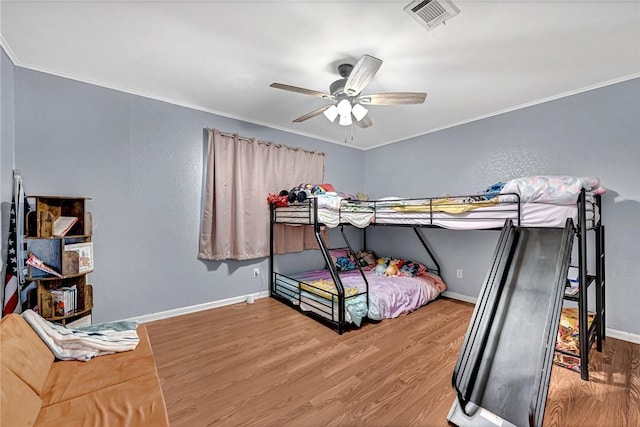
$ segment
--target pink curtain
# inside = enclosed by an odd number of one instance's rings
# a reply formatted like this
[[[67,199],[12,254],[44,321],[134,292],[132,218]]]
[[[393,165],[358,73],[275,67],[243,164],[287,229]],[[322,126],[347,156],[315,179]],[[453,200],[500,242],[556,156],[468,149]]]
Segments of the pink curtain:
[[[269,207],[266,200],[269,193],[277,193],[284,189],[288,190],[301,183],[323,183],[325,154],[244,137],[233,134],[226,134],[214,129],[209,129],[204,206],[199,247],[199,258],[214,260],[234,259],[243,260],[269,256],[269,228],[270,222]],[[313,235],[312,227],[278,225],[276,232],[276,253],[282,253],[317,248],[317,243]]]

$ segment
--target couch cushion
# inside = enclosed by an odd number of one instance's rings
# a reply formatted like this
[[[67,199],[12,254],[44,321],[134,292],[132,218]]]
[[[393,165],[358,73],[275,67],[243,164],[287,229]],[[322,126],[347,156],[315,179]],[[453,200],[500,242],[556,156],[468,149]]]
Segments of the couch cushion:
[[[137,331],[140,340],[135,350],[117,353],[110,355],[100,356],[86,362],[78,361],[57,361],[52,365],[49,375],[40,395],[44,406],[48,406],[60,402],[82,396],[99,389],[106,388],[149,374],[157,374],[155,362],[147,331],[144,326],[138,326]]]
[[[2,364],[0,373],[1,377],[0,426],[32,426],[37,418],[41,405],[41,400],[37,394],[21,379],[12,372],[9,368]]]
[[[5,366],[21,379],[39,395],[43,386],[54,360],[53,354],[27,322],[19,314],[11,314],[2,318],[0,325],[0,359],[3,366]]]
[[[140,427],[149,426],[156,427],[169,425],[164,399],[157,374],[150,373],[143,376],[80,396],[73,399],[67,400],[42,408],[34,426],[46,427],[67,425],[72,426],[124,426]]]

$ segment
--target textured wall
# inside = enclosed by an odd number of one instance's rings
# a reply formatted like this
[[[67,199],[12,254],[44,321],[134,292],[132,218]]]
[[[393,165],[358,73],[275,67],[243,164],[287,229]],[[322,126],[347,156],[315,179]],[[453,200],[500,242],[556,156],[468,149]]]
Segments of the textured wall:
[[[332,144],[153,100],[16,67],[16,159],[30,194],[49,195],[76,195],[92,197],[88,204],[94,220],[95,271],[88,277],[94,285],[95,306],[94,321],[119,319],[215,301],[267,289],[267,260],[216,262],[204,262],[197,259],[206,134],[207,127],[320,151],[327,153],[325,179],[339,188],[354,192],[362,189],[362,152],[348,147]],[[318,268],[322,265],[316,251],[277,258],[286,268]],[[252,277],[253,267],[262,268],[263,282]]]
[[[520,176],[550,174],[582,176],[594,175],[600,177],[608,191],[603,200],[603,215],[606,226],[607,293],[608,327],[640,335],[640,271],[637,267],[640,256],[640,137],[640,78],[624,82],[448,129],[365,152],[365,189],[377,197],[387,195],[408,196],[477,193],[491,184]],[[433,245],[440,260],[451,291],[476,298],[485,277],[499,232],[474,231],[425,230],[424,234]],[[381,246],[393,242],[389,249],[404,252],[404,257],[418,249],[414,236],[403,237],[394,230],[374,230],[371,243]],[[456,269],[463,269],[463,279],[456,278]]]
[[[365,152],[296,135],[16,67],[2,53],[2,137],[0,166],[3,209],[10,198],[14,128],[16,165],[22,172],[28,194],[89,195],[95,226],[96,271],[88,277],[95,286],[95,321],[120,319],[213,301],[267,289],[265,284],[250,276],[254,267],[260,267],[266,277],[267,261],[202,262],[196,259],[201,204],[205,127],[327,152],[326,180],[343,191],[355,192],[363,190],[374,196],[410,196],[476,192],[497,181],[532,174],[598,175],[609,190],[604,199],[604,216],[607,229],[607,291],[608,327],[640,335],[640,297],[638,269],[640,232],[640,143],[640,78],[430,134]],[[425,237],[433,245],[452,292],[475,297],[484,279],[499,233],[491,231],[435,230],[424,230]],[[369,243],[381,252],[406,257],[425,258],[411,230],[378,228],[369,233]],[[288,271],[319,267],[317,252],[278,257],[277,262]],[[455,269],[463,269],[463,279],[455,278]],[[15,108],[4,108],[15,101]]]
[[[0,199],[2,202],[0,205],[0,220],[1,262],[3,274],[6,260],[10,203],[12,194],[12,182],[14,131],[14,71],[15,67],[2,48],[0,46]],[[3,301],[2,297],[4,289],[4,286],[0,290],[0,301]],[[4,275],[2,284],[4,284]]]

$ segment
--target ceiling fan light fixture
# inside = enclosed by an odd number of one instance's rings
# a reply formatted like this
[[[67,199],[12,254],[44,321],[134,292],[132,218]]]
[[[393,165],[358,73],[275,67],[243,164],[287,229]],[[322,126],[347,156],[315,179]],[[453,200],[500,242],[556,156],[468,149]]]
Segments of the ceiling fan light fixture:
[[[352,124],[353,123],[352,121],[351,114],[346,114],[348,115],[340,115],[340,117],[339,124],[342,126],[348,126]]]
[[[356,103],[357,104],[354,104],[351,111],[357,122],[361,120],[367,115],[368,111],[366,108],[361,105]]]
[[[326,109],[323,113],[327,119],[331,122],[334,122],[338,115],[338,109],[335,105],[331,105],[330,107]]]
[[[350,115],[352,109],[351,102],[347,99],[343,99],[338,102],[337,106],[337,111],[340,116],[346,116]]]

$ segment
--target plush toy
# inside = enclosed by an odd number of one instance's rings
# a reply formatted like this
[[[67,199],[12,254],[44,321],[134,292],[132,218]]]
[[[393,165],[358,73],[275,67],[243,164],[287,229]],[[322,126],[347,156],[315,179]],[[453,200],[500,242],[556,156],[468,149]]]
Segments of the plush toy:
[[[380,276],[384,275],[385,270],[387,266],[386,265],[385,261],[382,257],[377,260],[377,264],[375,268],[374,269],[375,275]]]
[[[384,272],[384,276],[390,277],[398,275],[399,269],[401,265],[400,261],[397,259],[393,259],[389,261],[389,265],[386,268]]]
[[[336,257],[332,255],[332,260],[336,266],[338,271],[346,271],[355,270],[356,266],[355,261],[352,260],[348,257],[344,256],[338,257],[336,259]]]
[[[334,192],[335,188],[330,184],[326,183],[322,184],[316,184],[302,183],[295,187],[290,190],[288,196],[290,202],[303,202],[312,196],[326,193],[327,192]]]
[[[277,208],[278,207],[288,206],[289,202],[288,201],[288,197],[287,195],[283,195],[282,192],[279,194],[270,193],[267,198],[267,203],[270,205],[274,204]]]

